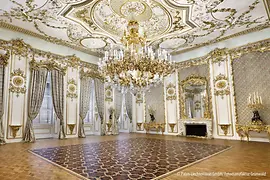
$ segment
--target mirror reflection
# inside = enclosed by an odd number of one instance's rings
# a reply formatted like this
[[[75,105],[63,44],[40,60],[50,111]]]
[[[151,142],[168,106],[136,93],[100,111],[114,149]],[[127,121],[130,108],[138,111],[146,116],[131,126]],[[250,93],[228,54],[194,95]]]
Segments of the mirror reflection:
[[[205,118],[209,118],[208,97],[207,81],[205,77],[195,76],[197,75],[193,75],[181,82],[182,96],[182,107],[181,111],[183,112],[182,114],[182,118],[197,119]]]

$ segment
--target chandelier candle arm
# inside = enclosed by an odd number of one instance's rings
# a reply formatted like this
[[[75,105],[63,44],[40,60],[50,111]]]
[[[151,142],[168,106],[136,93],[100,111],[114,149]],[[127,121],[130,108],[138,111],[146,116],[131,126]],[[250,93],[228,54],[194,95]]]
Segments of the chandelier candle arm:
[[[157,85],[163,82],[163,78],[173,73],[175,69],[175,62],[172,61],[172,57],[169,52],[164,49],[160,49],[154,50],[152,46],[148,46],[146,40],[146,35],[140,36],[139,29],[139,22],[132,20],[128,23],[127,29],[124,33],[124,35],[121,40],[125,48],[116,50],[111,47],[110,51],[106,51],[103,58],[100,58],[98,64],[100,73],[101,73],[107,83],[119,89],[130,90],[135,93],[144,91],[148,90],[153,86]]]

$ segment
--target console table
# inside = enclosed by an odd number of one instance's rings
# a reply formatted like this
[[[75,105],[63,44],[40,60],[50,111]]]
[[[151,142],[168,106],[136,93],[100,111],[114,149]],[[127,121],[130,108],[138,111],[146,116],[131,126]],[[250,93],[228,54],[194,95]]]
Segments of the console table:
[[[246,138],[247,136],[247,141],[249,141],[250,136],[250,132],[255,132],[259,133],[262,132],[267,132],[269,139],[270,142],[270,125],[255,125],[251,124],[249,125],[236,125],[236,131],[241,138],[241,142],[245,136]]]
[[[150,133],[148,132],[152,129],[154,129],[157,133],[161,131],[162,132],[162,136],[165,131],[165,124],[167,123],[160,123],[152,122],[148,122],[150,123],[145,123],[143,124],[144,128],[146,131],[146,133]]]

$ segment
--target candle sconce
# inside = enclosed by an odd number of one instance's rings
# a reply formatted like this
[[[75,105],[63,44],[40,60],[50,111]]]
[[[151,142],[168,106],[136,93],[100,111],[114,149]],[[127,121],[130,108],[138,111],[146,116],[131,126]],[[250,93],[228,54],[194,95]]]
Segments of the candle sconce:
[[[262,97],[258,95],[258,91],[256,94],[254,91],[253,95],[251,94],[249,95],[248,100],[248,108],[252,109],[253,115],[252,120],[252,124],[257,125],[263,125],[263,122],[259,114],[259,109],[263,109]]]

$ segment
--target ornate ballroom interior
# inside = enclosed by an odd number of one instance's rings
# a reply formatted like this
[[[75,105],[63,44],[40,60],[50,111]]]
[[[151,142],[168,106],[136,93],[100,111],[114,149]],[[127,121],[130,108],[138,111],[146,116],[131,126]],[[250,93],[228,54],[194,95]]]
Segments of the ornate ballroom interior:
[[[64,179],[131,180],[162,179],[228,179],[237,180],[270,179],[269,163],[270,159],[270,83],[270,0],[67,0],[1,0],[0,5],[0,180]]]

